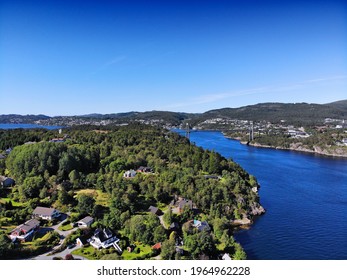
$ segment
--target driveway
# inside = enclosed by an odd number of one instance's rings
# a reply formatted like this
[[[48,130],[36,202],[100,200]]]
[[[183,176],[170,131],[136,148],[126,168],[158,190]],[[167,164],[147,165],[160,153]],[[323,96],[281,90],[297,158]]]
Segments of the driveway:
[[[66,254],[71,254],[72,251],[76,249],[75,247],[70,249],[66,248],[64,251],[54,254],[51,253],[58,249],[59,249],[62,244],[67,236],[78,229],[79,228],[74,228],[70,230],[66,231],[57,230],[68,217],[65,213],[64,215],[66,216],[63,216],[60,223],[51,227],[46,228],[42,228],[39,230],[42,230],[46,232],[51,231],[56,231],[60,236],[60,241],[58,245],[56,246],[51,250],[50,251],[38,256],[29,259],[32,260],[51,260],[55,257],[60,257],[65,258]],[[78,256],[74,256],[75,259],[85,259],[85,258]]]
[[[76,247],[73,248],[69,249],[68,248],[61,252],[57,253],[53,255],[50,255],[48,256],[49,253],[46,253],[30,259],[31,260],[52,260],[56,257],[64,259],[67,254],[72,254],[70,253],[76,249]],[[75,260],[88,260],[85,258],[80,256],[74,255],[73,256]]]

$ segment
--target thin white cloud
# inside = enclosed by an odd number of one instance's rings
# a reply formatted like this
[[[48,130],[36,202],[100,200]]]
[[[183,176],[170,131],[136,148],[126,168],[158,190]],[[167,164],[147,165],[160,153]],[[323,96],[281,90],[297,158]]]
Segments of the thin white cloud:
[[[127,59],[127,56],[123,55],[116,57],[106,62],[100,66],[100,67],[90,74],[91,76],[95,75],[111,66],[119,63]]]
[[[105,63],[101,68],[105,68],[114,64],[116,64],[123,61],[127,59],[127,57],[123,55],[124,56],[119,56]]]
[[[340,80],[346,80],[347,78],[347,76],[345,75],[338,75],[340,76],[335,76],[322,78],[314,79],[305,81],[304,83],[314,83],[327,81]]]
[[[257,94],[265,94],[277,92],[284,92],[306,88],[319,83],[340,80],[347,80],[347,75],[339,75],[341,76],[336,76],[314,79],[296,83],[284,85],[275,85],[263,87],[246,89],[233,91],[232,92],[211,94],[207,95],[203,95],[189,100],[186,102],[182,102],[169,105],[168,108],[177,108],[191,106],[195,105],[208,104],[234,97],[239,97]]]

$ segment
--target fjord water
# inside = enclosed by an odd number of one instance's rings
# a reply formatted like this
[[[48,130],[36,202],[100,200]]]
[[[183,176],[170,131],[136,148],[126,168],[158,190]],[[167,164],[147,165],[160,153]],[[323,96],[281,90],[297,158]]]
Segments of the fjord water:
[[[261,203],[267,211],[265,215],[258,218],[249,230],[242,230],[236,233],[235,237],[242,245],[246,252],[249,259],[278,260],[303,260],[307,259],[316,260],[332,260],[347,259],[347,159],[336,159],[295,152],[252,147],[241,144],[237,141],[225,138],[221,132],[206,132],[200,131],[189,134],[191,141],[204,148],[217,151],[227,158],[231,158],[251,174],[255,175],[261,187],[259,191]]]
[[[58,129],[62,127],[60,126],[49,126],[33,124],[4,124],[0,123],[0,129],[16,129],[20,128],[25,129],[42,128],[48,129],[51,130]]]

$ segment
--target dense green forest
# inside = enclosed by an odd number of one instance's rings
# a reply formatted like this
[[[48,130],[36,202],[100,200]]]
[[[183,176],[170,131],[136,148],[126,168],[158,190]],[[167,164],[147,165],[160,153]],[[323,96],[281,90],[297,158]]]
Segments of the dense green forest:
[[[88,214],[96,219],[95,227],[107,227],[118,233],[125,246],[133,242],[140,242],[151,246],[158,242],[163,242],[162,258],[166,259],[181,258],[175,254],[174,241],[181,237],[185,242],[185,258],[194,259],[205,257],[215,259],[222,253],[228,252],[236,258],[245,258],[241,247],[233,240],[231,221],[245,217],[252,219],[255,209],[260,207],[258,193],[253,189],[258,187],[256,179],[247,173],[237,164],[212,151],[204,150],[190,143],[189,140],[175,133],[145,125],[134,124],[126,127],[106,127],[101,131],[91,126],[64,129],[66,140],[62,143],[52,143],[46,140],[59,136],[57,131],[37,130],[13,130],[1,131],[1,148],[14,147],[12,151],[2,163],[1,172],[15,179],[17,185],[9,190],[2,190],[0,194],[0,211],[1,225],[5,232],[28,219],[36,206],[55,207],[63,212],[72,212],[71,220],[76,220]],[[180,197],[192,200],[196,212],[186,207],[182,213],[171,213],[170,202]],[[213,230],[209,232],[199,232],[185,223],[193,219],[207,220]],[[134,178],[128,179],[123,177],[124,172],[130,169],[136,169],[141,166],[150,166],[154,172],[137,174]],[[152,205],[164,210],[164,227],[155,214],[148,214],[147,209]],[[172,237],[167,227],[173,222],[177,222],[181,226],[177,236]],[[36,143],[22,144],[28,141],[36,141]],[[203,175],[216,175],[212,179]]]

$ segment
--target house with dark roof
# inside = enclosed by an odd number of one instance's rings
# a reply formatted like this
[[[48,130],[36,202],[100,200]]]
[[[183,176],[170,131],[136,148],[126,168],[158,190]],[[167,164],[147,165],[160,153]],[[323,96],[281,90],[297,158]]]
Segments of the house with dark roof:
[[[140,166],[137,170],[137,172],[144,173],[151,173],[153,172],[152,168],[148,167],[146,167]]]
[[[152,206],[150,206],[148,210],[148,212],[152,213],[158,216],[162,215],[163,213],[161,210],[156,207]]]
[[[33,218],[37,218],[47,220],[51,220],[60,216],[61,213],[57,210],[53,208],[42,207],[38,206],[38,208],[37,206],[33,212],[32,216]]]
[[[87,238],[83,237],[85,236],[81,236],[77,238],[76,241],[76,245],[80,247],[81,247],[85,246],[88,242]]]
[[[31,238],[34,233],[39,227],[40,223],[39,221],[35,219],[32,219],[20,225],[13,230],[11,232],[9,236],[12,241],[18,240],[22,242],[24,242]]]
[[[49,141],[49,142],[56,143],[61,143],[65,141],[65,139],[63,138],[54,138]]]
[[[15,185],[15,181],[11,178],[4,176],[0,176],[0,186],[5,187],[10,187],[14,185]]]
[[[107,228],[105,229],[100,229],[100,228],[95,230],[94,235],[88,240],[91,246],[92,246],[97,249],[101,249],[103,248],[105,249],[114,246],[118,251],[122,252],[122,250],[119,246],[118,243],[120,240],[113,234],[111,230]]]
[[[173,222],[169,227],[169,230],[174,231],[179,231],[180,229],[180,227],[178,223],[177,222]]]
[[[92,226],[91,225],[94,221],[94,219],[90,216],[86,216],[86,217],[77,222],[77,225],[80,227],[84,227],[84,228],[88,227]]]

